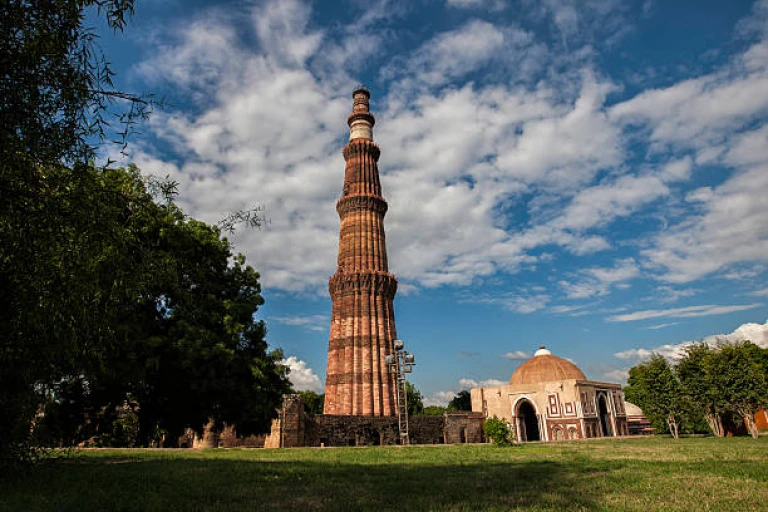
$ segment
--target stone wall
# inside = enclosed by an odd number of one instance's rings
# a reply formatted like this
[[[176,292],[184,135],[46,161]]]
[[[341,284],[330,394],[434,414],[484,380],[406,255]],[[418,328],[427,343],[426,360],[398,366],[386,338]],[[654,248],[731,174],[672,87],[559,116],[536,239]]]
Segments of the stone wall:
[[[485,442],[483,429],[484,417],[481,412],[450,412],[445,414],[444,419],[444,443],[449,444],[472,443],[480,443]]]
[[[312,415],[305,412],[302,401],[298,395],[287,395],[278,417],[273,422],[273,430],[265,440],[264,447],[269,448],[308,446],[312,447],[331,446],[371,446],[400,444],[400,440],[397,417],[334,415]],[[417,416],[409,419],[409,438],[411,444],[475,443],[483,441],[482,425],[484,420],[482,414],[466,412],[434,416]]]
[[[197,435],[197,433],[191,429],[187,429],[183,435],[178,440],[175,446],[181,448],[193,448],[197,449],[208,448],[264,448],[266,435],[262,434],[247,436],[239,436],[233,427],[225,425],[221,432],[214,432],[212,421],[204,429],[202,436]]]

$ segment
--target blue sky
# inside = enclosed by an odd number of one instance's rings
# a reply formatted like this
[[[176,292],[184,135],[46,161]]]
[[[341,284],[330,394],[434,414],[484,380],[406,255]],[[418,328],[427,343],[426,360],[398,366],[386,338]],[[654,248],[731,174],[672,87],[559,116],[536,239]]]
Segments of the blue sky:
[[[233,210],[263,205],[271,222],[262,230],[240,230],[229,238],[261,273],[270,343],[285,350],[297,386],[323,390],[330,309],[326,280],[334,273],[339,229],[335,203],[342,185],[351,91],[360,82],[371,90],[383,188],[391,209],[385,218],[391,269],[401,282],[395,304],[398,333],[420,363],[411,378],[431,403],[445,403],[456,391],[481,382],[506,381],[517,366],[541,344],[577,363],[590,378],[622,382],[627,369],[655,350],[670,356],[692,340],[749,338],[768,347],[768,124],[768,1],[473,0],[200,2],[138,1],[137,13],[125,34],[104,34],[102,45],[118,73],[117,88],[157,94],[167,102],[130,142],[130,158],[145,172],[179,181],[179,202],[188,214],[214,223]]]

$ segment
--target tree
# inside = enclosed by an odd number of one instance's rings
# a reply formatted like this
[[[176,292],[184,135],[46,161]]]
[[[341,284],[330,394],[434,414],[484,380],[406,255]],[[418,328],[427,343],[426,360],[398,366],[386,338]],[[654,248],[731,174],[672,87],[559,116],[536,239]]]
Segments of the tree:
[[[726,408],[733,413],[741,417],[748,431],[753,438],[758,438],[758,431],[755,421],[755,414],[762,408],[768,407],[768,378],[764,364],[766,351],[748,341],[737,343],[730,343],[722,344],[710,355],[709,368],[713,386],[722,389],[725,393]]]
[[[304,403],[305,409],[306,412],[312,414],[323,414],[324,406],[324,402],[325,394],[319,394],[313,391],[308,390],[306,391],[299,391],[298,393],[301,397]]]
[[[684,418],[686,408],[682,388],[668,361],[660,355],[656,354],[647,362],[637,365],[629,370],[628,386],[624,388],[626,398],[640,407],[648,418],[653,422],[664,422],[675,439],[679,438],[680,426]]]
[[[151,99],[114,90],[109,65],[95,44],[98,34],[84,24],[89,9],[96,10],[113,30],[122,30],[133,11],[134,0],[10,0],[0,5],[1,76],[0,82],[0,240],[0,466],[33,459],[42,440],[29,428],[37,414],[44,409],[48,424],[57,417],[60,442],[72,443],[96,430],[103,433],[115,425],[117,412],[129,407],[138,420],[138,434],[144,444],[164,431],[173,434],[186,426],[199,427],[209,419],[234,424],[242,434],[265,429],[287,383],[277,352],[267,352],[264,324],[252,318],[261,301],[257,273],[238,255],[231,260],[231,247],[216,228],[187,218],[171,201],[175,185],[141,178],[136,169],[120,170],[93,167],[91,160],[107,139],[124,145],[133,125],[154,105]],[[225,221],[225,227],[241,221],[258,224],[258,218],[237,215]],[[108,124],[113,115],[120,120],[116,127]]]
[[[426,416],[436,416],[443,415],[447,411],[447,407],[437,406],[425,406],[422,414]]]
[[[265,325],[253,317],[262,303],[258,273],[246,265],[243,255],[233,255],[228,241],[222,237],[218,228],[186,217],[171,201],[155,202],[137,168],[93,170],[89,173],[98,179],[92,184],[92,195],[114,198],[112,203],[105,203],[102,223],[111,233],[93,257],[107,267],[97,272],[106,281],[95,286],[111,306],[103,314],[108,315],[109,342],[102,342],[96,352],[81,351],[68,365],[69,370],[53,381],[38,382],[53,398],[49,414],[80,410],[82,423],[90,427],[78,429],[84,435],[113,430],[114,422],[123,419],[114,413],[129,405],[138,420],[136,445],[146,446],[157,441],[164,435],[172,443],[188,427],[200,432],[211,419],[217,429],[228,423],[243,435],[266,431],[283,394],[290,389],[280,351],[267,351]],[[73,389],[83,390],[78,397],[61,393],[62,382],[86,383]],[[61,440],[74,439],[71,432]]]
[[[131,267],[152,278],[140,295],[127,304],[114,331],[119,341],[109,353],[100,372],[95,370],[92,385],[95,395],[109,396],[107,404],[113,408],[129,398],[138,404],[139,444],[147,446],[158,432],[165,432],[170,439],[176,439],[187,427],[201,432],[210,419],[218,429],[226,423],[234,426],[241,435],[267,431],[274,411],[289,388],[285,370],[279,363],[283,356],[279,351],[267,352],[264,323],[255,319],[254,315],[262,304],[258,273],[245,264],[245,256],[232,254],[230,245],[217,228],[186,217],[173,203],[157,204],[149,202],[143,215],[132,218],[126,227],[137,236],[138,249]],[[136,169],[120,178],[139,180]],[[110,170],[109,175],[122,173]]]
[[[123,292],[119,274],[108,285],[105,278],[114,255],[107,256],[102,249],[111,243],[114,224],[101,222],[115,212],[113,207],[121,198],[96,194],[93,186],[103,177],[90,172],[89,162],[100,142],[110,137],[125,141],[132,125],[151,103],[148,99],[113,91],[112,74],[94,43],[97,35],[83,24],[87,8],[97,8],[112,29],[121,31],[133,9],[133,0],[50,0],[43,2],[8,0],[0,5],[0,59],[3,71],[0,81],[0,235],[0,399],[0,467],[35,457],[37,443],[30,436],[30,422],[44,402],[42,387],[78,376],[77,368],[85,353],[94,360],[110,338],[108,324],[114,316],[113,299]],[[107,121],[113,112],[124,121],[120,128],[110,129]],[[128,109],[114,111],[116,99]]]
[[[410,382],[406,382],[407,404],[408,416],[410,417],[422,414],[424,410],[423,399],[422,395],[418,389]]]
[[[679,377],[686,398],[704,417],[714,436],[722,438],[725,434],[723,422],[723,415],[727,413],[727,403],[726,390],[716,385],[712,366],[714,350],[705,343],[698,343],[686,347],[685,356],[676,364],[676,372]]]
[[[21,167],[58,165],[63,162],[71,164],[90,162],[99,143],[106,138],[118,138],[123,144],[132,126],[151,104],[151,99],[116,91],[112,86],[113,72],[96,44],[98,37],[93,28],[83,25],[88,11],[94,9],[105,18],[109,28],[122,31],[134,10],[134,0],[48,0],[40,3],[27,0],[6,0],[0,8],[0,37],[2,52],[3,76],[0,80],[0,115],[3,120],[0,136],[4,156],[15,156],[12,160],[4,160],[1,165],[23,171]],[[123,121],[118,127],[111,127],[109,121],[112,113]],[[128,109],[114,111],[117,102]]]
[[[449,411],[472,411],[471,400],[471,396],[469,390],[462,390],[455,395],[453,399],[449,402],[448,407]]]

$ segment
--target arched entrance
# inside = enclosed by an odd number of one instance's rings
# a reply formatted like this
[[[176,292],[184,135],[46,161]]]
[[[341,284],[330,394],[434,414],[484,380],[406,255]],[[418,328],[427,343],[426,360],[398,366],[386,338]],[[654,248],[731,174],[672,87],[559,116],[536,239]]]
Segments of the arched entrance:
[[[530,401],[523,399],[518,404],[516,413],[519,433],[518,440],[522,442],[531,441],[539,441],[540,439],[538,420],[535,409]]]
[[[613,431],[611,425],[611,417],[610,412],[608,406],[606,395],[602,394],[598,396],[598,406],[601,430],[603,437],[609,437],[613,436]]]

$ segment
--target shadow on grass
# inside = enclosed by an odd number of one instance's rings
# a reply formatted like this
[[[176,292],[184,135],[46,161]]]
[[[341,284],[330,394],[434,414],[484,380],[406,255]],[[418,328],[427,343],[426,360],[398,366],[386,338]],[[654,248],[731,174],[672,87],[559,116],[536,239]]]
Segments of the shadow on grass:
[[[551,461],[497,462],[484,463],[479,461],[432,464],[428,461],[395,463],[389,461],[379,464],[357,464],[345,462],[194,459],[143,460],[115,458],[115,460],[57,461],[41,468],[0,497],[0,510],[44,510],[67,511],[92,510],[407,510],[590,510],[599,508],[600,490],[593,483],[605,474],[605,469],[587,464],[566,464]]]

